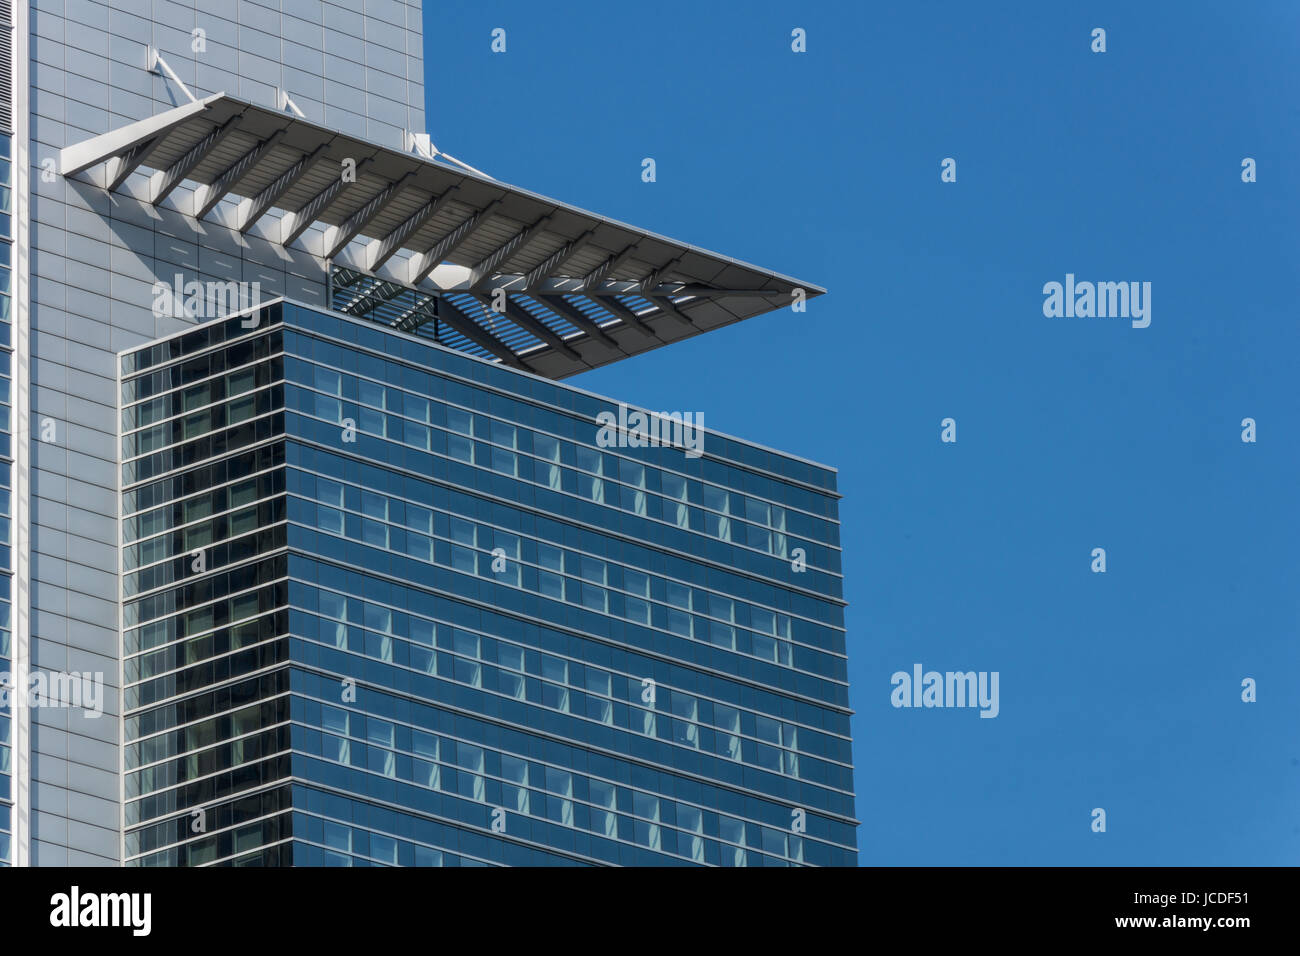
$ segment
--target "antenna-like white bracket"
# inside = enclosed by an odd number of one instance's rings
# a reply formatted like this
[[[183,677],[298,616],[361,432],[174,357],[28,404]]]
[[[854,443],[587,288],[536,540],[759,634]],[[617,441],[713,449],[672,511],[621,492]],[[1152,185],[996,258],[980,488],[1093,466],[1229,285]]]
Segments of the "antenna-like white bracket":
[[[197,102],[196,98],[187,86],[172,69],[161,55],[160,51],[150,44],[147,48],[147,71],[164,74],[180,87],[191,102]]]
[[[496,178],[471,166],[440,150],[432,142],[429,133],[416,133],[409,130],[404,130],[404,148],[409,152],[414,152],[429,160],[440,158],[461,167],[474,174],[489,179]]]
[[[287,90],[281,89],[277,89],[277,108],[283,111],[289,111],[301,119],[305,119],[306,117],[302,110],[294,103]]]
[[[436,147],[432,144],[430,134],[426,133],[417,133],[404,129],[404,148],[409,152],[414,152],[428,159],[433,159],[438,153]]]

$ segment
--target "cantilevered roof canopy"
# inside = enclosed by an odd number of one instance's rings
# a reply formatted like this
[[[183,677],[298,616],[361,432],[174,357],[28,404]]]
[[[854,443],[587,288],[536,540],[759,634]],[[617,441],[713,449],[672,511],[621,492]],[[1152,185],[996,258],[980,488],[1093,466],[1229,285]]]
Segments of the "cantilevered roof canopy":
[[[70,177],[104,164],[96,183],[109,191],[120,189],[137,169],[153,171],[141,199],[158,206],[185,180],[197,184],[191,207],[180,210],[201,220],[229,196],[243,200],[224,223],[246,234],[273,208],[283,211],[278,226],[259,227],[259,234],[287,246],[302,239],[311,252],[331,262],[337,307],[548,377],[560,378],[791,304],[800,289],[811,298],[825,289],[685,244],[417,155],[347,136],[299,118],[218,93],[61,150],[61,173]],[[304,235],[315,222],[327,227],[323,235]],[[355,179],[342,175],[348,159],[355,163]]]

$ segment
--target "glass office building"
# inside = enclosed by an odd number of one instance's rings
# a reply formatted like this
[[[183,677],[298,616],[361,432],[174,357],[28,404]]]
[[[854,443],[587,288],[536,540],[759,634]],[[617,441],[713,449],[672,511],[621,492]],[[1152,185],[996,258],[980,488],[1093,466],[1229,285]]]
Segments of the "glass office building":
[[[856,850],[835,472],[710,431],[696,457],[677,447],[626,447],[600,440],[599,416],[619,404],[363,319],[284,301],[126,351],[121,357],[124,862],[130,865],[854,865]],[[792,570],[800,548],[807,570]]]
[[[11,431],[12,353],[11,314],[14,247],[12,221],[12,137],[2,130],[9,122],[0,119],[0,673],[7,686],[12,679],[11,592],[12,571],[11,502],[13,459]],[[10,863],[13,795],[12,762],[12,724],[10,703],[6,699],[0,706],[0,866]]]
[[[78,678],[94,686],[97,707],[0,694],[0,865],[661,863],[818,865],[853,862],[855,842],[835,476],[833,470],[708,431],[701,457],[680,448],[602,444],[597,416],[621,407],[560,383],[577,375],[820,296],[821,287],[492,179],[437,150],[426,130],[422,0],[0,0],[0,671],[13,687]]]

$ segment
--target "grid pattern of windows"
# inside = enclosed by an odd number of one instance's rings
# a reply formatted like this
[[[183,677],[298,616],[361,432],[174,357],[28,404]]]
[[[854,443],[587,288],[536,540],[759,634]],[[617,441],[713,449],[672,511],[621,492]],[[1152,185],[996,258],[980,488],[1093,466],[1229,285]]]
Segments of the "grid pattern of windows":
[[[709,645],[784,667],[786,671],[768,670],[773,685],[797,691],[799,671],[824,679],[816,686],[831,699],[841,700],[847,675],[840,630],[759,603],[780,600],[778,590],[738,578],[693,588],[690,579],[709,579],[708,566],[688,557],[664,556],[665,574],[654,574],[630,565],[639,559],[654,563],[646,549],[613,536],[589,531],[566,543],[567,525],[480,495],[438,490],[435,484],[403,476],[402,497],[375,492],[325,476],[334,468],[341,468],[345,459],[319,449],[295,446],[289,450],[290,461],[311,467],[316,472],[289,471],[289,519],[319,531],[421,561],[432,562],[500,584],[617,617],[687,639],[681,653],[705,663],[713,657]],[[518,608],[527,596],[501,594],[498,599]],[[414,502],[444,497],[448,508],[426,507]],[[719,592],[730,583],[755,601],[738,600],[732,591]]]
[[[847,804],[849,741],[798,720],[825,716],[807,706],[784,718],[763,711],[780,711],[781,696],[724,680],[702,680],[685,665],[660,666],[655,656],[626,648],[613,649],[596,639],[576,637],[545,626],[514,621],[509,615],[426,599],[416,591],[366,576],[356,581],[403,603],[401,611],[320,589],[291,586],[291,604],[318,612],[312,619],[294,615],[293,633],[307,635],[325,649],[295,648],[294,658],[330,662],[335,673],[362,665],[347,655],[363,655],[390,667],[368,666],[369,671],[485,706],[518,708],[509,702],[522,701],[620,730],[614,734],[592,726],[585,731],[648,754],[668,753],[667,763],[689,756],[650,744],[657,739],[702,755],[712,754],[789,778],[782,782],[747,773],[787,796],[800,792],[794,780],[817,785],[803,790],[823,805]],[[477,618],[477,631],[416,615],[430,608],[462,622]],[[306,562],[291,566],[291,575],[333,575],[330,568]],[[658,674],[653,700],[643,699],[642,675]],[[537,707],[524,708],[532,722],[551,719]],[[470,695],[448,681],[486,692]],[[590,662],[602,654],[612,662],[599,667]],[[645,743],[628,739],[623,730],[646,737]],[[555,649],[554,654],[535,650],[536,644]],[[717,773],[728,773],[710,761]],[[740,779],[740,767],[730,773]]]
[[[282,358],[277,305],[261,311],[254,333],[236,319],[125,357],[122,363],[122,560],[124,676],[124,806],[126,862],[137,865],[199,865],[217,862],[280,864],[292,859],[284,844],[290,835],[289,788],[274,785],[290,774],[287,683],[288,629],[284,509]]]
[[[519,498],[531,504],[555,504],[592,522],[656,539],[672,534],[681,550],[756,573],[779,578],[795,543],[804,551],[810,585],[836,596],[839,590],[839,550],[812,538],[816,533],[826,540],[836,537],[832,523],[761,500],[593,448],[564,441],[543,432],[419,399],[418,420],[338,398],[334,394],[298,387],[315,383],[331,389],[342,389],[344,380],[334,371],[291,359],[287,359],[286,405],[303,419],[293,430],[306,436],[329,435],[346,419],[357,423],[357,431],[385,448],[390,460],[408,463],[427,458],[436,476],[473,476],[476,483],[501,474],[516,483]],[[288,332],[288,347],[314,350],[312,340]],[[507,446],[469,437],[471,430],[511,443]],[[371,383],[360,381],[355,390],[364,394]],[[390,397],[378,396],[389,408],[398,403]],[[752,516],[754,523],[739,520],[736,515]],[[792,539],[793,527],[806,534]],[[687,502],[700,500],[707,503],[701,508]]]
[[[672,448],[602,448],[597,417],[609,402],[364,323],[286,303],[264,309],[254,332],[234,320],[204,327],[123,356],[123,542],[127,861],[134,864],[371,865],[852,865],[856,846],[836,495],[833,472],[709,432],[701,459]],[[791,571],[793,548],[807,554],[807,572]]]
[[[11,422],[12,384],[12,276],[13,256],[12,187],[12,137],[0,134],[0,674],[8,681],[12,670],[12,654],[10,628],[12,573],[11,495],[13,463]],[[10,862],[11,822],[13,801],[11,767],[12,755],[11,719],[8,701],[0,709],[0,866]]]
[[[288,359],[289,379],[312,392],[297,399],[297,410],[333,425],[344,417],[354,418],[363,432],[572,496],[772,555],[787,557],[792,535],[803,545],[825,546],[821,562],[837,573],[838,525],[829,515],[834,509],[834,497],[708,459],[700,463],[685,457],[660,463],[653,454],[630,448],[593,447],[595,425],[581,416],[554,408],[545,422],[554,432],[534,428],[536,405],[494,392],[486,404],[472,384],[423,373],[402,362],[382,360],[358,363],[354,353],[338,344],[288,331],[288,353],[311,358],[310,363]],[[365,367],[350,375],[339,369],[360,364]],[[434,397],[403,391],[412,388],[427,389]]]

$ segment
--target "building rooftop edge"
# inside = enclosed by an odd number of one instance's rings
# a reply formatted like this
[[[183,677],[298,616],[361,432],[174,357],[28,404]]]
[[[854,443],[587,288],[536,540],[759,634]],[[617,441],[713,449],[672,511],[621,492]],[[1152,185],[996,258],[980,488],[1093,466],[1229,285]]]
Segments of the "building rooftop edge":
[[[407,339],[424,346],[474,360],[490,367],[499,368],[604,402],[652,415],[658,412],[561,381],[523,370],[511,368],[504,363],[487,359],[472,353],[452,348],[411,333],[287,296],[278,296],[218,318],[196,323],[192,326],[116,352],[119,359],[162,343],[191,333],[204,327],[230,321],[240,316],[279,303],[284,303],[346,320],[360,327],[372,328]],[[706,426],[700,426],[706,434],[712,434],[756,449],[823,470],[838,477],[838,468]],[[814,488],[818,492],[841,500],[838,490]],[[796,479],[788,479],[805,485]]]

